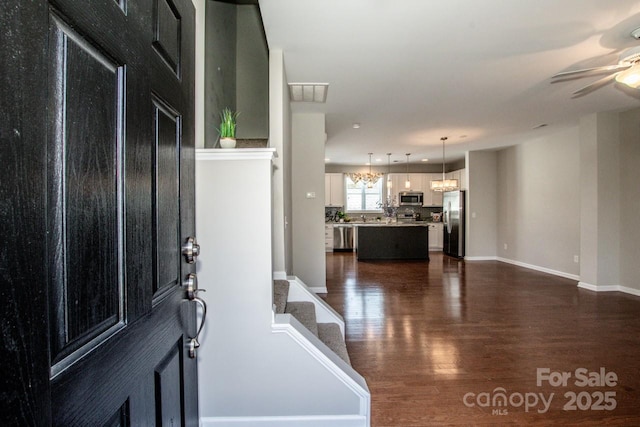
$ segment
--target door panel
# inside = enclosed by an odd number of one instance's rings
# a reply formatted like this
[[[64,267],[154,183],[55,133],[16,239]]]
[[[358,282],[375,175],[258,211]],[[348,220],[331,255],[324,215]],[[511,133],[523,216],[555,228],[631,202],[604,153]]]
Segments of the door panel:
[[[3,66],[1,84],[2,121],[0,154],[8,166],[1,171],[2,255],[3,294],[1,367],[3,401],[0,424],[75,426],[197,425],[196,361],[188,353],[189,338],[195,333],[195,304],[187,300],[181,281],[196,268],[181,256],[181,244],[194,233],[193,48],[194,11],[190,0],[94,0],[89,8],[84,0],[17,0],[19,5],[1,10]]]
[[[154,48],[158,54],[178,77],[180,76],[180,57],[181,51],[180,47],[181,33],[181,17],[177,7],[172,0],[154,0],[154,39],[153,44]]]
[[[105,427],[129,427],[130,425],[129,421],[130,417],[128,401],[127,401],[118,409],[108,421],[105,425]]]
[[[156,425],[161,426],[173,426],[184,425],[184,414],[183,395],[180,391],[183,389],[182,362],[184,344],[181,339],[176,345],[171,348],[169,352],[155,370],[156,421]]]
[[[154,292],[169,289],[179,283],[180,263],[180,253],[175,250],[180,247],[179,167],[181,142],[181,136],[180,115],[160,100],[153,99],[155,168],[154,173],[154,204],[156,215],[154,225],[154,250],[157,278],[154,282]]]
[[[124,314],[122,229],[122,216],[121,185],[118,178],[122,175],[121,134],[124,104],[122,89],[124,76],[123,69],[97,50],[55,15],[50,15],[50,95],[51,129],[49,133],[49,223],[48,246],[50,253],[55,254],[50,264],[51,361],[53,374],[99,343],[108,336],[106,332],[123,325]]]

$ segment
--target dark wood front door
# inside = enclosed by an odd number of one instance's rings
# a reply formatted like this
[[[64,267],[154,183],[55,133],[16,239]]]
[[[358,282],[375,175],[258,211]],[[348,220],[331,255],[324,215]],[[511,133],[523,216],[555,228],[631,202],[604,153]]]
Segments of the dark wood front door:
[[[196,269],[181,253],[182,244],[194,233],[194,8],[189,0],[9,0],[0,10],[2,69],[0,84],[1,127],[0,208],[0,274],[1,280],[0,425],[120,426],[161,425],[166,426],[197,425],[197,376],[195,359],[189,357],[189,339],[195,332],[196,304],[187,300],[181,283]]]

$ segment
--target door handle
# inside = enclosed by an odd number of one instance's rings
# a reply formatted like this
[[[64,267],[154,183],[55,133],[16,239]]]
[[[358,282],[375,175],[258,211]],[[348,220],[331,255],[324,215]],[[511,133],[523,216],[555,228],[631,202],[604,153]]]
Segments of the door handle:
[[[191,236],[187,238],[185,243],[182,247],[182,253],[185,257],[185,261],[190,264],[195,262],[200,253],[200,246],[196,241],[195,237]]]
[[[206,290],[197,288],[198,284],[197,277],[195,273],[189,273],[183,283],[187,293],[188,300],[197,303],[202,309],[202,315],[201,322],[194,337],[189,337],[189,358],[196,358],[196,350],[200,345],[198,339],[203,329],[205,323],[207,310],[206,302],[197,296],[197,292],[206,292]]]
[[[199,336],[203,329],[205,322],[206,318],[207,308],[205,301],[195,296],[192,300],[201,306],[202,310],[202,316],[200,325],[196,333],[195,337],[189,337],[189,358],[196,358],[196,349],[200,347],[200,344],[198,340]]]

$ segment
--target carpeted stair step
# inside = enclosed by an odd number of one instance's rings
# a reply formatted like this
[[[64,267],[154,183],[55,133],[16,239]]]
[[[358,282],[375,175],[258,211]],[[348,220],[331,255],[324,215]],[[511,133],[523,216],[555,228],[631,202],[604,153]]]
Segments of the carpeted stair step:
[[[285,310],[285,313],[291,314],[294,317],[301,323],[311,332],[318,337],[318,326],[316,318],[314,303],[301,301],[299,302],[287,302]]]
[[[274,303],[276,307],[276,313],[279,314],[285,313],[285,308],[287,304],[288,293],[289,291],[289,282],[285,280],[274,280]]]
[[[350,361],[345,343],[340,327],[337,323],[319,323],[317,325],[319,338],[325,344],[337,355],[350,365]]]

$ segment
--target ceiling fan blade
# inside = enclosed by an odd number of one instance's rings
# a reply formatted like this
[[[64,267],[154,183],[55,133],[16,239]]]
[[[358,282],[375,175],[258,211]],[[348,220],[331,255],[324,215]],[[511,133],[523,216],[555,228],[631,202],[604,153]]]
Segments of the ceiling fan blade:
[[[614,64],[616,65],[603,66],[583,69],[563,72],[558,73],[552,76],[552,79],[558,79],[570,77],[579,77],[609,72],[614,71],[621,71],[625,69],[630,68],[633,64]]]
[[[615,79],[615,78],[618,73],[612,73],[612,74],[604,77],[578,90],[573,93],[573,98],[583,96],[604,86],[611,81]]]

